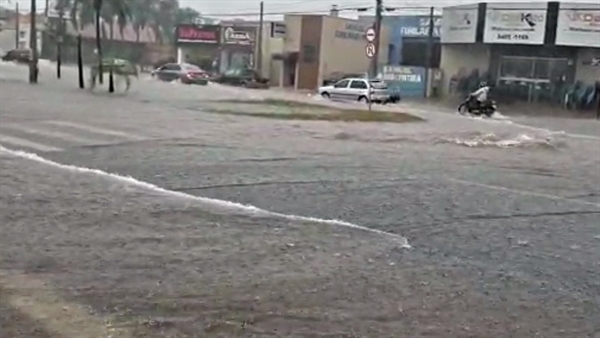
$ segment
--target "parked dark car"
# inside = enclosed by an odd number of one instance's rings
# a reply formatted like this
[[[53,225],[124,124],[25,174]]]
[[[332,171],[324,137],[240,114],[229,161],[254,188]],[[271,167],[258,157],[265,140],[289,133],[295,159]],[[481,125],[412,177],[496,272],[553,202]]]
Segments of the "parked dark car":
[[[199,67],[191,64],[183,63],[179,64],[175,63],[168,63],[156,69],[151,73],[152,77],[162,81],[169,82],[179,80],[183,83],[188,84],[205,84],[209,77],[208,73]]]
[[[8,51],[5,55],[2,56],[2,61],[14,61],[18,63],[29,63],[31,59],[31,51],[28,49],[16,49]]]
[[[268,87],[269,80],[260,76],[256,70],[249,68],[239,68],[237,69],[230,69],[219,75],[210,80],[221,84],[226,84],[236,86],[240,86],[252,88],[261,88]]]

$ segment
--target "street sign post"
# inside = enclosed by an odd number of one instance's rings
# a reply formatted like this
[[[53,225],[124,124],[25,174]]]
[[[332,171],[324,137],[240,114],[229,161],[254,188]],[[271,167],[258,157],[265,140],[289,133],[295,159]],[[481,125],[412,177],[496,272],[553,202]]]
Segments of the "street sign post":
[[[375,54],[375,45],[372,43],[368,43],[365,48],[365,52],[368,58],[373,58]]]
[[[373,27],[369,27],[366,31],[365,33],[365,37],[366,39],[369,43],[373,43],[376,39],[376,32],[374,28]]]

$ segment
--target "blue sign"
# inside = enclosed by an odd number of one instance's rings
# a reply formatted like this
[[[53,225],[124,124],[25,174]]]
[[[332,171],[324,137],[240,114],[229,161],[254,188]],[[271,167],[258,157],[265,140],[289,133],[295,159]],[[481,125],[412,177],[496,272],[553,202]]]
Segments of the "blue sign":
[[[398,65],[402,63],[403,38],[420,38],[427,39],[429,35],[430,16],[399,16],[395,17],[391,17],[386,23],[391,30],[391,39],[390,44],[394,46],[394,51],[390,55],[388,63]],[[434,23],[433,38],[440,38],[441,22],[441,16],[434,16]]]
[[[430,16],[398,16],[391,22],[391,26],[394,36],[401,37],[429,37]],[[434,24],[433,37],[438,38],[440,37],[441,23],[441,16],[433,16]]]
[[[426,69],[422,67],[395,66],[389,65],[383,67],[382,77],[388,84],[389,89],[393,92],[395,91],[399,91],[402,97],[425,97],[426,79],[425,77],[426,73]]]

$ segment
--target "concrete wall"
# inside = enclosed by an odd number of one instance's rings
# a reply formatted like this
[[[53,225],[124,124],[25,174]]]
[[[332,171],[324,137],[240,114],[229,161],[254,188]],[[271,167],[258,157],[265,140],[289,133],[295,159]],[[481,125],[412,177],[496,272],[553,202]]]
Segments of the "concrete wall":
[[[589,64],[591,60],[595,58],[600,60],[600,48],[579,48],[577,55],[577,60],[575,77],[575,81],[581,81],[587,85],[591,85],[595,83],[595,81],[600,81],[600,66],[593,66]]]
[[[270,79],[271,86],[280,86],[282,61],[278,60],[273,60],[272,58],[274,54],[282,54],[284,46],[284,37],[271,37],[270,26],[271,28],[271,23],[265,23],[263,28],[262,41],[262,63],[261,68],[263,77]]]
[[[366,55],[365,49],[367,42],[364,37],[364,33],[370,25],[363,21],[331,17],[323,17],[323,28],[321,32],[321,41],[319,83],[320,85],[323,79],[335,72],[352,73],[364,73],[368,72],[371,60]],[[382,27],[380,43],[379,60],[379,64],[387,64],[389,40],[389,29]]]
[[[300,44],[302,25],[302,15],[285,15],[284,20],[286,27],[286,35],[283,40],[283,48],[285,52],[300,52]]]
[[[317,88],[319,84],[320,57],[323,44],[321,37],[323,28],[323,17],[318,15],[306,15],[302,17],[300,44],[300,50],[299,57],[296,69],[296,89],[307,89],[311,90]]]
[[[478,69],[480,74],[488,70],[490,63],[490,48],[488,45],[480,44],[443,44],[442,47],[440,67],[443,73],[442,88],[442,94],[447,96],[451,77],[458,74],[462,68],[468,74],[474,69]]]

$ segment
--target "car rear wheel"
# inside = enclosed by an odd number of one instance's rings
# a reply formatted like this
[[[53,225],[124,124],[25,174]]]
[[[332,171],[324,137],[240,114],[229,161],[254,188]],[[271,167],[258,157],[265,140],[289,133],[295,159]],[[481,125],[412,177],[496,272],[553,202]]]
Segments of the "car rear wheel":
[[[368,99],[366,96],[362,96],[358,98],[358,102],[363,103],[368,103],[369,100]]]
[[[330,99],[330,94],[326,92],[324,92],[321,94],[321,98],[322,97],[326,99]]]

